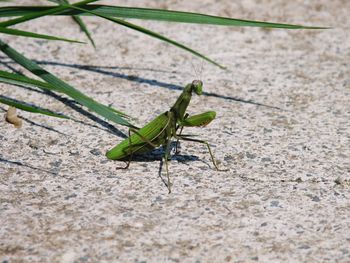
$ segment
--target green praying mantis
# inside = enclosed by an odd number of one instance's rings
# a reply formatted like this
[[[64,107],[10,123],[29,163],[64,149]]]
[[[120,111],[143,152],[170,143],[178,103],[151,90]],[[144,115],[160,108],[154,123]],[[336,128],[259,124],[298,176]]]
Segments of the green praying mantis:
[[[121,169],[127,169],[131,162],[133,154],[139,154],[148,152],[162,145],[165,150],[164,157],[167,179],[167,188],[171,194],[171,186],[169,174],[168,162],[170,155],[172,138],[176,138],[176,154],[178,151],[178,146],[179,140],[189,141],[204,144],[207,146],[214,167],[219,171],[224,171],[219,169],[215,160],[209,144],[205,140],[195,139],[190,135],[183,135],[182,132],[184,127],[200,127],[205,126],[215,119],[216,115],[216,112],[212,111],[205,112],[197,115],[190,116],[186,111],[191,99],[193,92],[200,96],[202,93],[203,82],[199,80],[194,80],[193,82],[187,85],[173,106],[167,111],[161,114],[143,127],[139,129],[129,128],[129,137],[106,153],[107,158],[114,160],[123,160],[129,158],[126,166]]]

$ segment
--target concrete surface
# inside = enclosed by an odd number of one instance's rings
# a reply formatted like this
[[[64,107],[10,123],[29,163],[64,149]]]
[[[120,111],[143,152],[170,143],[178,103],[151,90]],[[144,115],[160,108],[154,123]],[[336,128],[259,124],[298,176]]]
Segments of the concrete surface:
[[[138,125],[143,125],[172,105],[180,93],[180,87],[198,78],[203,79],[206,95],[194,97],[188,112],[198,113],[213,109],[217,112],[217,119],[205,128],[186,130],[209,141],[221,166],[230,169],[226,172],[214,171],[205,146],[182,142],[181,155],[173,157],[170,165],[173,193],[169,195],[159,175],[161,149],[136,160],[127,171],[115,170],[125,163],[106,160],[104,153],[123,139],[126,129],[119,126],[113,129],[101,120],[93,120],[70,107],[70,100],[65,104],[53,97],[31,90],[0,84],[1,94],[71,115],[82,122],[67,121],[23,112],[18,113],[24,120],[21,130],[1,120],[0,130],[0,260],[11,262],[350,262],[350,96],[350,1],[320,1],[208,1],[167,1],[163,3],[144,1],[118,1],[113,4],[145,6],[206,13],[241,18],[335,27],[331,30],[311,31],[264,30],[253,28],[235,28],[163,23],[147,21],[132,21],[189,45],[227,66],[229,70],[223,71],[171,46],[96,18],[85,18],[98,47],[96,51],[89,45],[79,45],[0,36],[28,57],[38,60],[42,66],[99,101],[116,107],[136,117]],[[86,40],[70,18],[37,19],[18,28]],[[1,54],[0,69],[19,68]],[[2,115],[7,107],[1,106]]]

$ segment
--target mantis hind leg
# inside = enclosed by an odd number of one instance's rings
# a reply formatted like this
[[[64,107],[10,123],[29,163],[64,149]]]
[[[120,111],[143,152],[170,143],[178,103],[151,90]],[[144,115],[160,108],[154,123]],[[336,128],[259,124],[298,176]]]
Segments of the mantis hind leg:
[[[125,167],[116,167],[116,169],[128,169],[130,165],[132,159],[133,153],[132,151],[131,154],[130,153],[129,158]],[[133,129],[129,128],[128,132],[129,140],[129,148],[131,145],[131,130]]]
[[[201,143],[206,145],[211,158],[213,164],[215,168],[219,171],[226,171],[229,169],[221,169],[218,167],[213,154],[211,150],[210,146],[208,142],[203,140],[189,138],[184,136],[178,135],[177,134],[177,138],[181,140],[188,141],[196,142]]]
[[[165,163],[166,167],[167,181],[167,187],[169,191],[170,194],[171,192],[171,184],[170,180],[168,164],[168,160],[170,155],[171,147],[170,148],[171,144],[171,140],[169,138],[166,143],[166,146],[164,156]]]
[[[156,145],[155,145],[150,141],[146,138],[140,134],[139,135],[138,131],[132,128],[129,128],[128,132],[129,144],[129,148],[130,150],[132,145],[131,138],[131,131],[136,134],[146,143],[147,143],[153,147],[156,148]],[[126,152],[129,156],[129,158],[125,167],[118,167],[115,169],[128,169],[132,160],[133,154],[135,152],[131,151],[130,153]]]

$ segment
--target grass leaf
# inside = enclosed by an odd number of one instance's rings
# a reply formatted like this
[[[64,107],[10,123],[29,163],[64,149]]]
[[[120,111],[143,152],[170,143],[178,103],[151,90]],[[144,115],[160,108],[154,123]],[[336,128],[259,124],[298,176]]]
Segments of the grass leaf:
[[[94,0],[88,0],[77,3],[73,5],[68,4],[68,0],[55,0],[61,5],[58,7],[20,7],[22,10],[15,7],[0,8],[0,15],[6,16],[10,13],[20,12],[24,10],[25,15],[19,18],[0,23],[0,26],[5,26],[17,24],[40,16],[62,14],[75,16],[88,14],[98,16],[114,22],[118,24],[148,35],[173,45],[189,52],[221,68],[226,68],[200,53],[184,45],[157,33],[147,29],[114,17],[146,19],[175,22],[206,24],[232,26],[249,26],[273,28],[296,29],[323,29],[326,27],[315,27],[287,24],[266,22],[247,20],[235,19],[224,17],[213,16],[196,13],[155,9],[139,8],[115,6],[86,5]],[[85,25],[81,23],[83,21],[76,20],[87,34],[90,40],[92,40]]]
[[[79,16],[72,16],[73,20],[78,24],[80,28],[85,34],[90,41],[94,48],[96,48],[94,41],[90,33],[85,24]],[[61,0],[58,2],[62,3],[69,4],[69,1],[67,0]]]
[[[72,16],[73,20],[78,24],[80,28],[85,34],[93,46],[95,49],[96,47],[95,43],[90,33],[85,24],[79,16]]]
[[[45,115],[59,118],[70,119],[70,117],[63,114],[59,114],[43,108],[31,105],[27,103],[10,98],[0,95],[0,103],[6,104],[6,105],[15,107],[22,110],[29,112],[41,114]]]
[[[93,111],[103,117],[118,124],[130,127],[134,127],[133,125],[120,116],[124,113],[118,114],[110,108],[93,100],[93,99],[87,96],[65,82],[61,80],[49,72],[42,68],[36,63],[28,59],[5,43],[0,39],[0,50],[16,62],[31,72],[44,80],[50,84],[56,89],[72,98],[82,105]]]
[[[110,17],[103,15],[101,15],[93,11],[86,10],[79,7],[68,5],[72,8],[86,12],[88,12],[92,14],[103,18],[118,24],[129,28],[140,32],[161,40],[173,45],[189,52],[223,69],[225,69],[225,67],[207,57],[192,49],[186,46],[166,37],[155,32],[126,21],[119,19]]]
[[[63,6],[59,6],[57,7],[53,7],[38,12],[26,14],[21,17],[1,22],[0,21],[0,26],[2,27],[6,27],[15,25],[21,23],[26,22],[30,20],[49,15],[54,15],[55,13],[59,13],[67,9],[67,7]],[[87,0],[76,3],[72,6],[84,5],[92,2],[96,2],[98,0]]]
[[[81,8],[98,13],[100,15],[123,18],[129,18],[162,21],[201,24],[205,24],[227,26],[240,26],[263,27],[273,28],[294,29],[326,29],[330,27],[310,26],[280,23],[275,23],[259,21],[238,19],[208,15],[197,13],[156,9],[131,7],[96,5],[90,4],[92,5],[80,5]],[[6,7],[0,8],[0,17],[13,16],[17,16],[27,14],[33,14],[39,11],[45,11],[50,9],[53,7],[35,6],[19,7],[12,6],[14,7]],[[93,14],[79,10],[67,9],[59,13],[55,13],[55,15],[80,15],[89,16]]]
[[[18,74],[8,72],[0,70],[0,82],[16,85],[20,85],[32,87],[37,87],[44,90],[56,91],[60,91],[55,88],[55,87],[48,83],[38,80],[26,77],[26,76]]]
[[[69,96],[69,94],[65,93],[63,89],[57,88],[49,83],[34,79],[28,77],[23,75],[8,72],[0,70],[0,82],[16,85],[19,85],[33,87],[39,88],[43,90],[55,91],[61,93],[63,93]],[[131,117],[126,114],[113,108],[108,106],[109,109],[118,114],[125,117]]]
[[[0,27],[0,33],[8,34],[13,35],[27,37],[43,39],[51,40],[62,41],[77,43],[85,43],[80,41],[67,39],[65,38],[57,37],[48,35],[40,34],[35,33],[21,30],[8,28],[4,27]]]

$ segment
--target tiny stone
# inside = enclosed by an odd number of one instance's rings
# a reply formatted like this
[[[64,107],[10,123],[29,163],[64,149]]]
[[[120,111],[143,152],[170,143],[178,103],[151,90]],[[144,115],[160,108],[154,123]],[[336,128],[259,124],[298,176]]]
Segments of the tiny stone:
[[[65,200],[69,200],[70,198],[74,198],[78,196],[76,194],[72,194],[67,196],[66,195]]]
[[[75,156],[79,155],[79,152],[74,150],[70,150],[72,151],[69,151],[69,155],[71,156]]]
[[[96,156],[101,155],[101,151],[97,149],[92,149],[94,150],[90,150],[90,153]]]
[[[270,205],[272,206],[270,207],[278,207],[279,203],[279,201],[271,201]]]
[[[89,256],[87,255],[80,257],[79,260],[81,262],[87,262],[89,260]]]
[[[226,262],[230,262],[232,259],[232,257],[231,256],[227,256],[225,259]]]
[[[227,163],[228,162],[234,159],[235,158],[231,155],[228,155],[224,157],[224,159]]]
[[[62,161],[60,158],[59,160],[52,162],[50,162],[50,165],[55,167],[59,167],[61,165]]]
[[[297,183],[299,183],[303,182],[301,178],[302,177],[298,177],[296,180]]]
[[[310,246],[306,245],[303,245],[298,248],[300,249],[310,249]]]
[[[256,155],[254,154],[252,154],[248,152],[247,151],[246,156],[247,158],[251,159],[255,159],[256,157]]]
[[[313,196],[312,199],[312,201],[316,202],[320,202],[320,198],[317,196]]]
[[[155,201],[159,202],[164,200],[163,199],[161,196],[157,196],[155,200]]]
[[[341,185],[343,183],[343,179],[341,177],[337,177],[339,178],[336,178],[334,182],[338,185]]]
[[[349,250],[345,249],[341,249],[340,251],[344,254],[349,254]]]

